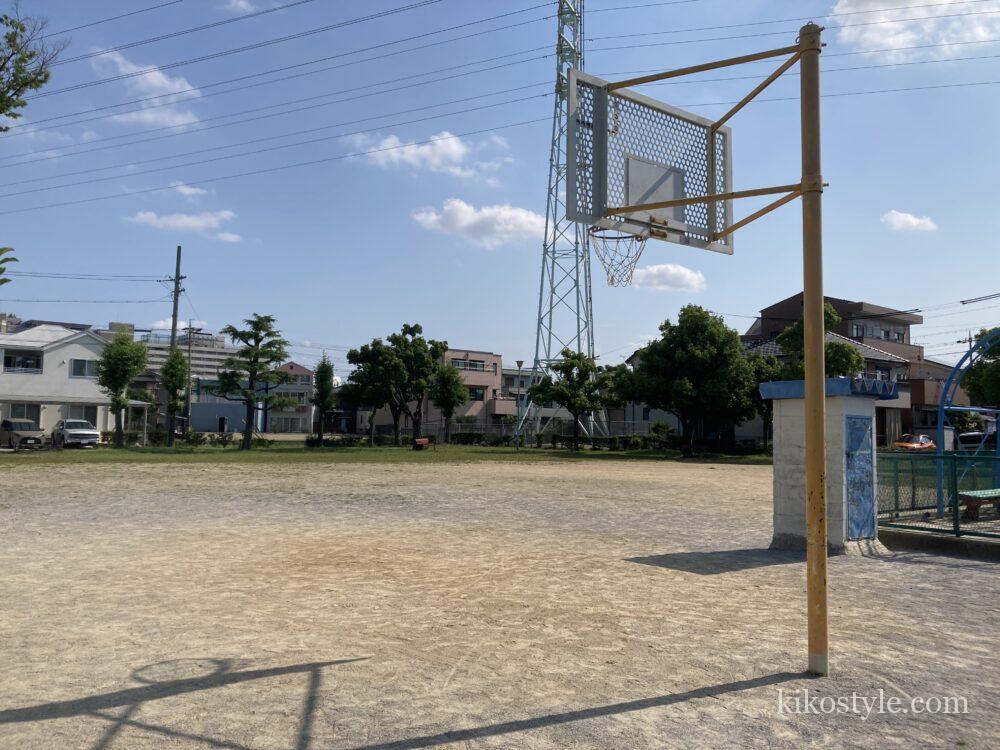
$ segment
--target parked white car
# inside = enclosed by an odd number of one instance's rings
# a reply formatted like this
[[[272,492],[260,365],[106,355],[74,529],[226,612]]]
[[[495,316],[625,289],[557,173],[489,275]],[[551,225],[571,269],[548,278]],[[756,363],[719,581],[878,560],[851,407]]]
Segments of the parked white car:
[[[51,439],[53,446],[62,447],[71,445],[86,446],[86,445],[95,446],[100,442],[100,434],[93,425],[84,420],[60,420],[53,430]]]

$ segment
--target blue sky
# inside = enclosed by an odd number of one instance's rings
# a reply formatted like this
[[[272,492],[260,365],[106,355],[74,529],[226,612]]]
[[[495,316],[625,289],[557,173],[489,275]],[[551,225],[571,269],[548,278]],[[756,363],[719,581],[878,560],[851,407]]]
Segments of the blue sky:
[[[110,48],[284,4],[293,0],[179,0],[159,8],[62,34],[70,42],[49,84],[0,142],[5,179],[2,244],[16,247],[20,271],[169,276],[176,244],[183,244],[187,296],[181,310],[213,331],[255,312],[275,314],[299,361],[311,364],[326,347],[343,374],[346,349],[415,321],[454,346],[500,352],[508,364],[533,352],[552,105],[554,2],[447,0],[267,46],[135,75],[139,72],[402,7],[403,0],[357,3],[317,0],[182,36],[106,53]],[[998,291],[995,126],[998,85],[953,86],[1000,81],[1000,3],[929,0],[704,0],[670,4],[641,0],[586,0],[586,69],[604,77],[680,66],[791,44],[804,16],[825,24],[823,124],[826,290],[829,295],[927,311],[914,339],[928,343],[928,355],[953,361],[965,328],[998,323],[1000,300],[962,307],[957,301]],[[733,257],[650,241],[639,264],[641,285],[608,289],[594,259],[595,345],[603,363],[618,363],[689,301],[723,314],[741,332],[759,308],[801,290],[800,212],[796,202],[738,233]],[[169,317],[171,303],[59,303],[16,300],[142,300],[163,298],[168,289],[154,282],[57,280],[19,276],[0,293],[0,309],[28,317],[105,323],[122,319],[147,328]],[[778,82],[734,121],[734,183],[737,189],[795,182],[799,172],[797,76]],[[765,62],[643,88],[646,94],[709,116],[720,115],[775,64]],[[47,17],[54,32],[159,4],[151,0],[23,0],[24,13]],[[737,203],[737,217],[767,201]],[[437,32],[506,13],[505,18]]]

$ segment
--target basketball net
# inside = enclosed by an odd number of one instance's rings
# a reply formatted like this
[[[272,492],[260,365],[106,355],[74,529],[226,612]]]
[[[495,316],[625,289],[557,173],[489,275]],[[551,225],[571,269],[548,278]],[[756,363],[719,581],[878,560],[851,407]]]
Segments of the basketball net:
[[[630,234],[591,225],[588,230],[589,242],[604,268],[609,286],[623,286],[631,284],[635,267],[643,251],[647,237]]]

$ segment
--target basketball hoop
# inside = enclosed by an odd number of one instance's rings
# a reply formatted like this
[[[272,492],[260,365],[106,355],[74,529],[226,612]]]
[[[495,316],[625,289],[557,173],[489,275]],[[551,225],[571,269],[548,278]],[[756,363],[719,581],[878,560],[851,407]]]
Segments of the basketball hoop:
[[[625,286],[631,284],[635,267],[643,251],[647,236],[633,234],[594,225],[588,228],[589,242],[604,268],[609,286]]]

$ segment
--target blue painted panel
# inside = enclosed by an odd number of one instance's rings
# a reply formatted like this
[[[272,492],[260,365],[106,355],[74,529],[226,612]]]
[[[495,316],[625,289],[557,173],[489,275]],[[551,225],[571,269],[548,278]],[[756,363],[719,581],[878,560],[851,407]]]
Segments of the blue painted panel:
[[[872,418],[849,415],[846,419],[846,472],[847,512],[847,539],[871,539],[876,537],[874,498],[874,459],[872,433]]]

